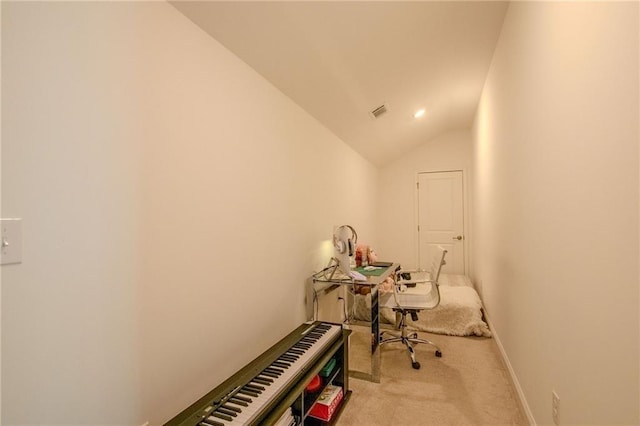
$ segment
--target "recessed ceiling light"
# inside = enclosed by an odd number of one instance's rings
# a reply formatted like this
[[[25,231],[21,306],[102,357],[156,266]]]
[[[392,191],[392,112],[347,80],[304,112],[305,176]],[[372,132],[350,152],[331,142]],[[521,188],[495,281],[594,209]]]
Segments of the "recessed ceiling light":
[[[417,118],[419,118],[425,114],[425,109],[420,109],[414,113],[414,117]]]

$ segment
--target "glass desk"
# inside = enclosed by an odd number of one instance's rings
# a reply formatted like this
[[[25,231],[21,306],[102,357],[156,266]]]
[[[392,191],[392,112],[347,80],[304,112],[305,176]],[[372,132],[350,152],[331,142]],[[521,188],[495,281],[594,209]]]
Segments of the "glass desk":
[[[342,278],[336,273],[324,270],[312,277],[314,287],[318,283],[323,283],[326,287],[321,291],[325,293],[342,290],[346,293],[344,298],[347,304],[346,315],[344,321],[345,327],[351,329],[352,333],[349,345],[349,356],[350,362],[349,373],[351,377],[368,380],[376,383],[380,383],[380,364],[379,331],[380,326],[379,311],[378,286],[383,282],[401,266],[397,262],[375,271],[362,271],[360,268],[356,269],[366,275],[366,281],[355,280],[348,278]],[[369,309],[369,296],[370,298],[370,315],[356,315],[356,307],[357,301],[360,308],[358,313],[362,313],[362,300],[366,301],[366,309]]]

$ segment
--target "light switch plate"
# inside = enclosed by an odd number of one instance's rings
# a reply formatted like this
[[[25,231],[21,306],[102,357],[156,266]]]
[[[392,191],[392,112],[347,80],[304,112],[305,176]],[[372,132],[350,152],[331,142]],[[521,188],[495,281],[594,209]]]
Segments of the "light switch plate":
[[[12,218],[10,219],[0,219],[0,265],[22,263],[22,235],[21,230],[22,220],[18,218]]]

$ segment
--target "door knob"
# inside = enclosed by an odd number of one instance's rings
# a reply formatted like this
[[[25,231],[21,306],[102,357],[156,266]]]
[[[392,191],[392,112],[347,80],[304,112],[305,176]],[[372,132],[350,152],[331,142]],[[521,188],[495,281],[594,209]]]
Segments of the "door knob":
[[[455,240],[459,240],[459,241],[463,239],[463,236],[459,235],[455,237],[452,238]]]

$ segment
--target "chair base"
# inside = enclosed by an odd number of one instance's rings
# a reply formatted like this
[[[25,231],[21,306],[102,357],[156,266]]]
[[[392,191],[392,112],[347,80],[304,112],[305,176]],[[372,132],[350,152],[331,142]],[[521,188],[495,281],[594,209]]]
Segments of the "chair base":
[[[399,322],[400,334],[384,331],[380,332],[380,345],[396,342],[400,342],[407,347],[411,360],[413,369],[420,369],[420,364],[416,359],[415,355],[414,344],[422,343],[431,345],[436,349],[435,354],[436,357],[441,357],[442,353],[439,347],[431,341],[426,339],[418,338],[418,334],[414,332],[408,335],[406,325],[406,315],[411,312],[405,311],[401,313],[401,318]],[[383,338],[381,337],[386,333],[390,334],[393,337]]]

